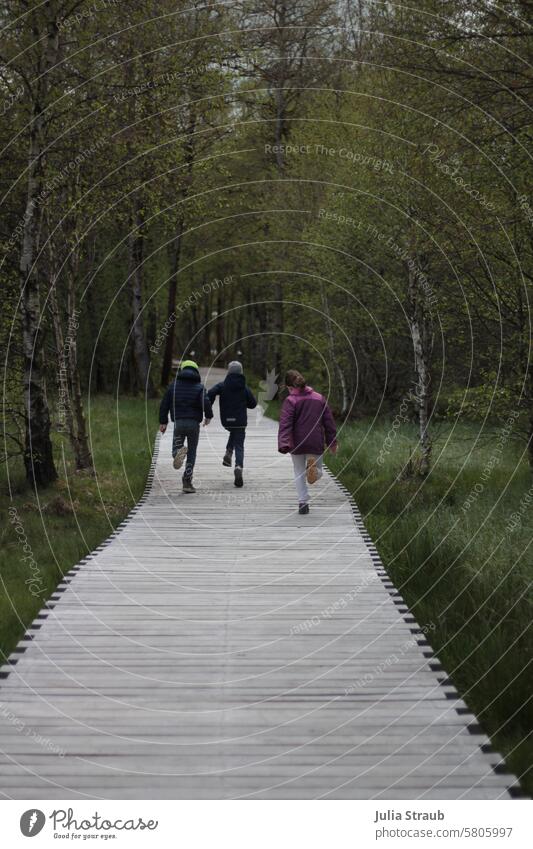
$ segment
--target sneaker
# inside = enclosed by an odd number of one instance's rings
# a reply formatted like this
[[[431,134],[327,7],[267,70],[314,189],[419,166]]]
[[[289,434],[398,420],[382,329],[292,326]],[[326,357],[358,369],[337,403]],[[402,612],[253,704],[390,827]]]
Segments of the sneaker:
[[[222,463],[223,466],[230,467],[232,464],[232,455],[227,452],[226,452],[223,458]]]
[[[187,454],[187,448],[188,447],[184,446],[179,449],[174,457],[173,464],[174,469],[180,469]]]
[[[314,484],[318,479],[318,471],[316,465],[316,457],[308,457],[306,464],[306,479],[309,484]]]
[[[242,487],[243,485],[243,475],[242,468],[240,467],[236,467],[234,471],[234,476],[235,478],[234,483],[236,487]]]
[[[299,504],[299,511],[298,509],[299,514],[304,515],[310,514],[309,513],[309,504],[307,503],[301,503],[303,504]]]
[[[188,494],[197,492],[196,491],[196,490],[192,483],[192,480],[183,480],[183,492]]]

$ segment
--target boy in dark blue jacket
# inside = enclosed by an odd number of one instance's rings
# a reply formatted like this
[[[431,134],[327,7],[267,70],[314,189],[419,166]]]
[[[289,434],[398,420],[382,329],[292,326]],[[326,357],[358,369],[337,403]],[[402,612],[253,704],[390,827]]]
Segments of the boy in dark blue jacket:
[[[174,427],[172,454],[174,458],[173,465],[175,469],[181,468],[186,455],[187,460],[182,480],[184,493],[192,493],[196,491],[192,483],[193,471],[196,459],[200,424],[203,420],[204,426],[208,425],[213,416],[211,404],[201,380],[198,368],[195,362],[189,360],[182,362],[174,382],[167,389],[160,406],[159,416],[161,433],[166,432],[169,411]],[[185,438],[188,444],[185,448]]]
[[[222,462],[224,466],[232,466],[232,453],[235,449],[235,459],[234,482],[237,487],[243,487],[244,442],[247,423],[247,409],[252,409],[256,407],[257,401],[246,383],[241,363],[233,360],[228,367],[228,372],[225,380],[217,384],[208,391],[208,398],[212,404],[216,397],[220,395],[220,413],[222,425],[229,431],[229,437],[224,457]]]

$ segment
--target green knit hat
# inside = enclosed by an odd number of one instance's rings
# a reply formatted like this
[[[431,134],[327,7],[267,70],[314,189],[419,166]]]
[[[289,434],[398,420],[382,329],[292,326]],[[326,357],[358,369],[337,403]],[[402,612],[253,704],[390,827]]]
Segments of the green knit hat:
[[[183,369],[187,367],[192,368],[198,371],[199,371],[198,365],[193,361],[191,360],[185,360],[180,363],[179,370]]]

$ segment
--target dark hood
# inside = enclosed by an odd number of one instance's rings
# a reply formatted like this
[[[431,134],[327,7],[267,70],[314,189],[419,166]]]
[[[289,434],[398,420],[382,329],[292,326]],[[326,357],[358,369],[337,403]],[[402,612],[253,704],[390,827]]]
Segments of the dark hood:
[[[246,383],[244,374],[231,373],[226,376],[224,383],[225,386],[230,389],[242,389],[245,387]]]
[[[177,375],[176,380],[181,381],[200,382],[201,378],[199,372],[195,369],[191,367],[184,367]]]

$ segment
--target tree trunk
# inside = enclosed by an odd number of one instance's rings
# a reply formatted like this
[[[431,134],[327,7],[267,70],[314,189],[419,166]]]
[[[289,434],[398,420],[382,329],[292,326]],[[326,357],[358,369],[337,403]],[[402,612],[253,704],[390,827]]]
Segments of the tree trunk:
[[[420,473],[426,476],[429,472],[431,463],[432,441],[429,429],[429,422],[431,403],[431,350],[432,344],[431,321],[426,302],[426,296],[422,286],[418,283],[416,270],[408,265],[408,288],[407,311],[413,345],[414,363],[417,382],[415,393],[419,425],[419,439],[421,454]]]
[[[71,376],[72,384],[72,401],[77,433],[76,438],[76,468],[79,470],[93,470],[93,461],[86,428],[86,422],[84,414],[79,370],[76,364],[72,370]]]
[[[169,281],[167,308],[167,334],[165,339],[165,343],[161,375],[161,385],[165,386],[169,383],[172,370],[173,355],[174,347],[176,314],[175,316],[178,282],[178,274],[180,265],[182,238],[184,223],[181,217],[176,224],[176,235],[173,243],[172,256],[171,275]]]
[[[216,337],[217,342],[216,345],[219,355],[223,352],[225,357],[227,358],[229,352],[225,351],[226,344],[225,343],[226,334],[224,333],[225,327],[225,323],[228,317],[224,315],[224,305],[220,289],[216,300],[217,304]]]
[[[348,409],[348,395],[344,373],[336,355],[334,334],[329,307],[329,303],[326,290],[322,280],[320,284],[321,291],[323,310],[326,317],[326,326],[328,341],[329,355],[330,361],[337,375],[340,384],[342,401],[341,416],[345,415]]]
[[[172,271],[169,283],[167,310],[168,333],[166,337],[161,376],[161,385],[166,386],[169,382],[172,369],[176,318],[175,313],[178,284],[178,274],[180,266],[182,246],[182,238],[185,227],[184,216],[182,212],[177,222],[175,239],[173,244]],[[195,107],[191,106],[190,116],[187,131],[187,139],[185,147],[185,155],[186,175],[181,194],[182,198],[181,209],[188,196],[192,183],[195,154],[195,135],[197,119]]]
[[[283,369],[284,329],[284,306],[283,299],[284,295],[282,283],[277,283],[275,287],[276,296],[275,313],[275,360],[274,367],[277,374],[281,374]]]
[[[57,61],[59,45],[57,24],[54,20],[48,22],[48,28],[43,69],[38,81],[34,101],[30,132],[28,182],[20,263],[21,295],[23,338],[23,382],[25,413],[25,440],[24,461],[27,479],[35,486],[46,486],[57,478],[50,435],[50,415],[44,387],[42,334],[41,327],[39,269],[33,266],[38,250],[39,217],[36,210],[36,202],[42,190],[42,171],[44,108],[49,81],[47,74]]]
[[[143,275],[144,243],[143,220],[137,200],[130,237],[130,271],[132,302],[132,329],[134,357],[138,382],[147,398],[154,398],[156,394],[150,372],[150,359],[144,327],[143,312]]]
[[[284,135],[285,115],[285,103],[284,80],[280,78],[279,84],[275,91],[275,134],[276,156],[276,162],[278,173],[281,174],[284,169],[284,157],[282,145]]]
[[[71,385],[69,377],[69,371],[65,354],[65,344],[56,291],[56,278],[52,275],[49,300],[54,332],[57,361],[58,408],[62,409],[62,416],[58,414],[58,430],[66,431],[73,450],[76,456],[76,438],[71,399]],[[63,415],[64,421],[64,428],[61,419]]]
[[[525,367],[527,368],[529,395],[527,402],[527,445],[528,461],[530,469],[533,473],[533,368],[530,363]]]
[[[76,307],[76,302],[74,285],[78,264],[78,258],[76,253],[75,268],[68,271],[67,308],[69,335],[68,360],[72,405],[76,431],[74,451],[76,460],[76,469],[81,470],[93,470],[93,461],[90,449],[83,407],[81,384],[77,358],[77,331],[79,324],[77,320],[79,313]]]
[[[118,373],[114,376],[109,375],[106,370],[102,354],[101,342],[98,342],[92,352],[92,367],[90,372],[91,380],[91,385],[87,388],[97,394],[110,391],[110,383],[119,379]],[[85,313],[87,324],[87,329],[91,339],[98,339],[99,323],[99,316],[93,286],[89,285],[85,291]],[[95,266],[94,260],[92,265]]]
[[[259,358],[258,369],[261,376],[266,376],[270,368],[270,363],[266,362],[270,350],[268,330],[267,307],[265,303],[256,303],[256,307],[258,322],[258,343]]]
[[[93,469],[93,463],[88,441],[82,399],[81,385],[77,363],[76,337],[78,325],[73,291],[70,291],[73,282],[69,280],[67,312],[68,317],[67,334],[65,339],[57,297],[56,279],[54,275],[50,291],[50,306],[52,314],[58,364],[58,393],[63,411],[65,428],[73,452],[77,471]]]
[[[533,412],[531,412],[528,419],[527,447],[528,449],[528,461],[530,469],[533,473]]]

